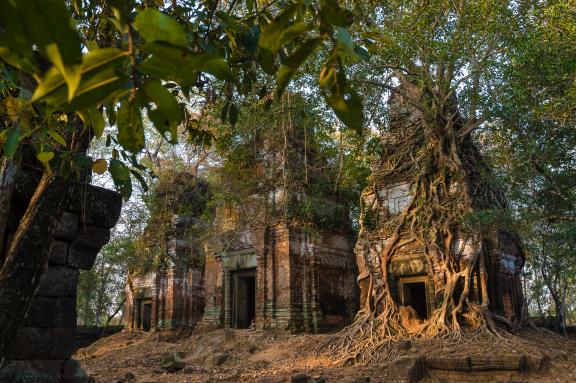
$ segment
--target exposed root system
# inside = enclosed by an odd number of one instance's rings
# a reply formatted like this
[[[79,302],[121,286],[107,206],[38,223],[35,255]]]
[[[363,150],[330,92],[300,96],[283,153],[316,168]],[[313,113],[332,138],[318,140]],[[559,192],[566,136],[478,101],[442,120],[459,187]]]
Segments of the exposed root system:
[[[447,98],[437,94],[422,110],[409,106],[405,99],[409,95],[411,103],[423,103],[421,91],[411,84],[403,84],[403,96],[394,95],[391,107],[391,131],[383,140],[385,145],[381,159],[372,175],[372,186],[366,189],[361,199],[362,209],[359,238],[356,250],[364,260],[359,281],[368,287],[363,300],[363,306],[356,317],[355,322],[327,341],[318,350],[333,356],[337,364],[362,364],[395,359],[398,341],[406,339],[440,338],[452,341],[480,334],[502,340],[509,339],[495,324],[496,317],[489,311],[489,297],[487,284],[486,259],[490,240],[495,237],[495,230],[485,227],[473,219],[476,210],[505,208],[505,202],[500,191],[489,182],[489,170],[467,132],[466,123],[460,116],[453,102],[440,102]],[[403,247],[415,243],[423,250],[433,282],[437,307],[425,322],[414,321],[409,312],[396,303],[391,292],[389,273],[390,261]],[[378,187],[399,181],[409,182],[412,199],[398,215],[379,217],[382,203]]]

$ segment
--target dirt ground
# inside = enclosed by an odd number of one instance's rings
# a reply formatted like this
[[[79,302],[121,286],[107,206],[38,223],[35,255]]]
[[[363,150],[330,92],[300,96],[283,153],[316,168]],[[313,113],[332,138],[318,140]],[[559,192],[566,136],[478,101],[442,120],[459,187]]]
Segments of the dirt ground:
[[[288,382],[295,373],[306,373],[317,381],[334,382],[390,382],[395,380],[390,377],[385,364],[374,366],[332,367],[330,358],[320,358],[313,351],[328,335],[292,335],[246,330],[217,330],[203,334],[182,334],[123,332],[100,340],[86,348],[78,350],[75,356],[89,376],[93,377],[96,382],[130,383],[255,382],[265,383]],[[481,354],[486,355],[495,355],[499,352],[533,354],[548,361],[539,371],[530,371],[513,380],[519,382],[576,382],[576,339],[565,339],[555,335],[533,331],[525,331],[519,334],[518,340],[511,343],[478,340],[454,343],[431,341],[413,341],[408,349],[400,353],[417,356],[442,355],[448,356]],[[166,357],[180,352],[178,359],[182,362],[178,371],[170,373],[160,368]],[[429,374],[421,381],[432,382],[436,380]],[[494,376],[494,382],[503,380]],[[470,381],[476,379],[471,375]]]

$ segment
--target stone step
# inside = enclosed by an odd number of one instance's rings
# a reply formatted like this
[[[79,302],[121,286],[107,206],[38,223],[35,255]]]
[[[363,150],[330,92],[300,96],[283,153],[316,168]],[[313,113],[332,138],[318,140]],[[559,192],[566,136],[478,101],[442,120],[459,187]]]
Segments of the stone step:
[[[425,364],[428,368],[435,369],[466,371],[493,370],[522,370],[526,369],[528,363],[528,359],[525,355],[517,354],[496,354],[494,355],[476,355],[457,357],[433,356],[429,356],[425,358]]]

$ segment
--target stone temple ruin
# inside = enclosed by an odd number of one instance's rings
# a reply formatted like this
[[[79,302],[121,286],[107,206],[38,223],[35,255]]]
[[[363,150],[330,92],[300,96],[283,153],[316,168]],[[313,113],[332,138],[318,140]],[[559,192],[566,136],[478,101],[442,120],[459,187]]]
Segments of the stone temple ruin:
[[[253,325],[258,328],[270,328],[282,330],[314,332],[327,327],[340,327],[352,320],[354,314],[356,290],[355,271],[349,238],[339,233],[309,233],[303,228],[280,224],[255,230],[245,229],[230,236],[227,247],[212,248],[206,258],[206,309],[201,326],[206,327],[247,328]]]
[[[148,267],[142,275],[130,280],[125,289],[126,297],[125,323],[128,328],[146,331],[158,328],[168,329],[183,328],[193,328],[202,318],[204,306],[204,287],[203,254],[195,237],[204,230],[201,214],[206,207],[207,185],[189,173],[176,173],[162,179],[157,191],[157,198],[160,203],[155,208],[150,226],[152,230],[147,229],[143,237],[145,248],[140,251],[149,252],[156,251],[163,261],[159,268]],[[153,250],[155,243],[160,241],[160,246]],[[158,228],[165,227],[164,231]]]
[[[385,246],[387,239],[385,227],[409,205],[413,196],[411,192],[411,174],[387,173],[383,171],[386,158],[384,156],[373,164],[372,175],[372,184],[363,191],[361,201],[363,213],[361,218],[364,222],[366,230],[360,235],[355,248],[360,275],[358,279],[361,291],[360,304],[362,308],[367,298],[369,272],[378,273],[376,265],[373,270],[367,270],[364,259],[367,253],[372,252],[367,258],[377,263],[378,255]],[[499,315],[515,325],[522,319],[523,299],[520,273],[525,261],[525,256],[520,242],[515,233],[500,229],[485,240],[486,254],[486,270],[475,266],[472,290],[472,296],[475,301],[481,302],[481,272],[486,272],[490,311]],[[392,257],[389,266],[389,284],[393,297],[399,306],[411,307],[419,320],[424,320],[430,317],[432,312],[441,305],[442,293],[435,290],[435,278],[439,278],[439,270],[430,270],[430,265],[424,254],[424,248],[416,240],[401,247]],[[420,112],[407,102],[403,102],[401,96],[395,95],[391,100],[389,132],[383,138],[383,145],[397,145],[398,137],[407,136],[407,129],[420,129]],[[465,255],[473,249],[470,243],[463,243],[462,239],[456,238],[452,245],[454,254],[460,251]],[[454,192],[458,192],[458,185],[453,185]]]
[[[238,176],[235,171],[221,174],[226,190],[234,190],[234,201],[221,202],[212,213],[213,218],[209,228],[193,240],[200,260],[198,269],[171,267],[162,272],[151,272],[134,280],[127,290],[126,325],[131,329],[224,328],[256,328],[295,332],[315,332],[323,328],[341,327],[352,321],[357,309],[357,293],[356,272],[350,226],[346,211],[338,208],[338,199],[333,195],[331,183],[328,191],[318,192],[319,177],[326,174],[326,166],[314,168],[315,153],[304,144],[302,127],[295,122],[284,137],[277,132],[287,127],[274,126],[279,120],[272,117],[270,122],[241,148],[243,153],[250,151],[252,158],[239,167],[248,172],[246,176]],[[187,239],[178,236],[172,240],[174,255],[185,246]],[[324,227],[318,222],[329,222],[331,226]]]
[[[298,186],[288,187],[277,180],[287,177],[281,168],[282,160],[272,138],[266,138],[257,145],[264,153],[251,169],[257,182],[241,203],[224,204],[216,208],[210,230],[196,245],[197,256],[202,259],[197,268],[171,266],[163,272],[153,272],[135,279],[131,291],[127,290],[126,323],[128,328],[144,330],[174,328],[256,328],[314,332],[324,328],[339,327],[351,322],[359,305],[363,307],[367,298],[369,273],[378,273],[377,268],[368,270],[364,261],[366,255],[376,261],[387,240],[385,228],[412,200],[410,174],[382,172],[384,157],[373,165],[372,184],[363,191],[361,205],[364,228],[353,250],[346,221],[338,216],[334,198],[328,192],[316,197],[315,204],[322,206],[323,220],[340,223],[320,230],[312,218],[312,225],[306,224],[304,220],[287,222],[283,218],[292,207],[305,205],[308,198],[308,182],[303,182],[301,174],[287,174]],[[524,263],[524,254],[518,238],[513,232],[498,229],[485,240],[486,266],[475,268],[471,297],[480,303],[482,293],[481,278],[486,276],[490,310],[513,325],[521,321],[523,306],[520,272]],[[425,320],[441,305],[442,295],[438,288],[439,270],[431,270],[422,245],[413,240],[399,249],[390,260],[389,273],[391,293],[399,306],[410,307],[419,320]],[[398,96],[391,100],[389,133],[383,139],[384,145],[395,145],[397,137],[408,129],[418,129],[420,114]],[[456,237],[453,251],[472,251],[471,245]],[[297,141],[301,138],[295,130],[289,137],[291,151],[304,146]],[[176,255],[179,247],[186,247],[186,239],[176,238],[170,251]],[[289,158],[301,168],[302,153],[290,153]],[[357,284],[360,288],[360,302],[356,302]],[[314,161],[314,153],[307,153],[308,161]]]
[[[183,329],[195,327],[198,321],[201,328],[248,328],[252,326],[294,331],[315,331],[327,327],[339,327],[351,321],[355,312],[357,288],[355,278],[355,267],[349,239],[342,234],[311,234],[302,229],[277,225],[255,230],[246,229],[240,233],[228,233],[230,241],[226,247],[205,243],[206,248],[204,269],[179,267],[173,264],[165,271],[148,273],[144,276],[135,278],[132,286],[126,289],[127,299],[125,321],[128,328],[146,331],[153,329]],[[185,241],[175,239],[174,244]]]

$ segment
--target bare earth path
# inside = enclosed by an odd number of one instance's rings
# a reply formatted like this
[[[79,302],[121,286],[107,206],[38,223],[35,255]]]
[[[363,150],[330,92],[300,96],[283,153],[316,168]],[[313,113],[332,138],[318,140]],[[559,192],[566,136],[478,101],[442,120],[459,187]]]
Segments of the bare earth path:
[[[228,331],[219,330],[199,335],[170,335],[162,333],[123,332],[101,340],[86,348],[78,351],[75,357],[90,376],[97,382],[155,383],[168,382],[180,383],[189,382],[259,382],[264,383],[287,382],[298,373],[308,374],[311,382],[349,382],[384,382],[399,381],[390,375],[385,365],[377,366],[332,367],[329,360],[316,357],[312,351],[328,335],[277,335],[266,332],[243,330]],[[521,374],[521,379],[513,379],[522,382],[576,382],[576,339],[567,340],[550,334],[527,331],[520,334],[530,347],[536,348],[547,361],[542,369]],[[462,355],[497,355],[504,347],[492,343],[456,344],[451,345],[438,342],[413,342],[401,355],[429,357],[433,355],[455,357]],[[176,355],[178,362],[174,368],[177,372],[169,372],[161,368],[167,356]],[[433,382],[434,378],[428,374],[420,381]],[[495,376],[490,381],[502,381],[502,377]],[[507,353],[524,352],[510,349]]]

